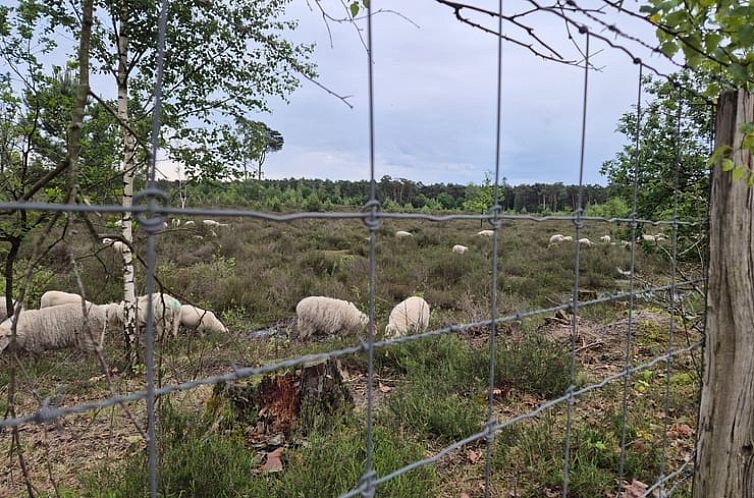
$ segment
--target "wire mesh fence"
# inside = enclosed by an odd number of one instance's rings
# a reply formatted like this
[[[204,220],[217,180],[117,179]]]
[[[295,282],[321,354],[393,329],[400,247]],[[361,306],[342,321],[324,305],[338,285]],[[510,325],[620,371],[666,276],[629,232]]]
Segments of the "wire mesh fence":
[[[158,449],[155,428],[157,424],[155,404],[158,397],[269,373],[310,363],[363,354],[367,359],[366,392],[366,456],[362,478],[340,497],[373,497],[383,484],[424,466],[435,464],[455,451],[476,442],[484,442],[486,449],[483,490],[485,498],[492,495],[492,452],[496,434],[505,429],[534,418],[555,407],[565,406],[566,412],[561,494],[568,497],[575,402],[582,396],[622,381],[623,397],[622,402],[619,468],[616,496],[623,497],[628,418],[630,381],[637,374],[660,365],[665,365],[665,387],[663,413],[663,444],[659,476],[640,496],[671,496],[693,473],[693,454],[682,464],[673,470],[668,461],[669,402],[673,359],[701,348],[704,340],[692,342],[683,347],[674,347],[673,336],[680,291],[699,287],[703,280],[678,278],[678,228],[684,226],[703,227],[703,222],[679,220],[676,197],[671,218],[662,220],[640,219],[637,215],[638,178],[642,168],[639,158],[639,127],[634,145],[637,151],[632,180],[633,196],[632,214],[625,218],[585,216],[583,208],[583,186],[589,88],[590,32],[584,28],[585,54],[579,173],[579,194],[574,213],[569,216],[537,216],[504,214],[500,206],[502,94],[502,38],[498,37],[496,144],[493,205],[488,213],[476,215],[464,214],[436,215],[404,212],[384,213],[377,198],[375,163],[373,52],[371,14],[372,2],[368,3],[366,36],[369,80],[369,163],[370,193],[368,201],[359,212],[301,212],[278,214],[239,209],[174,208],[170,206],[167,194],[156,187],[154,166],[159,144],[161,84],[168,2],[163,1],[161,10],[158,45],[156,99],[151,138],[152,156],[148,188],[134,196],[133,206],[61,204],[14,202],[0,204],[0,210],[9,211],[21,210],[66,213],[132,213],[147,234],[146,285],[148,298],[145,345],[146,385],[144,390],[69,406],[52,406],[48,398],[32,413],[0,420],[0,428],[14,428],[29,424],[46,424],[64,417],[137,401],[146,401],[147,422],[146,427],[150,497],[158,496]],[[155,338],[153,297],[157,264],[156,237],[169,215],[253,218],[273,223],[284,223],[300,220],[359,220],[364,223],[369,239],[368,262],[368,331],[366,339],[354,346],[295,357],[256,367],[233,367],[229,373],[156,387],[154,353]],[[480,327],[489,329],[489,363],[486,399],[486,422],[480,431],[446,446],[427,458],[412,462],[388,474],[379,475],[374,467],[375,351],[447,335],[461,335]],[[413,335],[377,340],[375,311],[378,229],[385,220],[411,220],[443,223],[460,220],[488,222],[493,232],[492,240],[489,319],[444,327]],[[569,386],[563,394],[541,404],[527,413],[501,419],[495,415],[495,361],[500,325],[565,311],[570,314],[570,351]],[[554,221],[574,223],[576,244],[572,296],[570,300],[557,305],[498,316],[498,282],[500,259],[505,257],[505,247],[501,248],[500,237],[504,222],[516,223],[525,221],[541,223]],[[582,387],[576,387],[576,360],[579,312],[586,307],[627,300],[628,324],[625,337],[625,361],[620,371]],[[606,294],[592,299],[580,299],[580,285],[582,250],[581,231],[587,223],[626,224],[630,227],[630,246],[629,291]],[[638,288],[636,274],[637,235],[640,225],[667,226],[671,228],[671,273],[669,285]],[[670,316],[666,352],[640,364],[634,364],[635,315],[638,299],[658,295],[666,296]],[[641,123],[642,81],[643,63],[636,61],[638,69],[637,123]],[[679,151],[676,146],[675,192],[678,188]],[[678,105],[676,142],[680,136],[681,109]],[[502,34],[502,19],[500,15],[498,29]]]

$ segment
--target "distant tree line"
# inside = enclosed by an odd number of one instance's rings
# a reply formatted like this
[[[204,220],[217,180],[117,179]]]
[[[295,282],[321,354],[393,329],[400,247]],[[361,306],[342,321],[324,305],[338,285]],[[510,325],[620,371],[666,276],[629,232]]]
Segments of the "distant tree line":
[[[291,179],[214,182],[210,181],[182,183],[177,182],[164,182],[163,187],[171,191],[176,199],[183,194],[188,200],[188,205],[196,206],[204,205],[244,206],[269,210],[302,209],[317,211],[337,207],[360,207],[369,199],[369,182],[365,180],[360,181],[308,179]],[[377,182],[377,195],[385,210],[405,209],[437,211],[482,211],[491,204],[491,185],[442,183],[426,184],[403,178],[393,178],[386,175]],[[500,187],[500,203],[504,211],[519,213],[573,212],[578,197],[578,186],[559,183],[552,184],[538,183],[512,186],[504,180]],[[612,188],[597,185],[585,185],[583,198],[584,206],[606,203],[613,195]]]

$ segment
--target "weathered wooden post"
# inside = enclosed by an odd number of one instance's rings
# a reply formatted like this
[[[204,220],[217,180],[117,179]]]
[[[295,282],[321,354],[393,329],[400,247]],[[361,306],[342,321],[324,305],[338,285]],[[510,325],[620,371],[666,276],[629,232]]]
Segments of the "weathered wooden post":
[[[754,188],[748,186],[746,181],[733,182],[731,172],[724,172],[718,164],[713,170],[710,215],[710,255],[707,304],[705,362],[700,412],[694,493],[694,498],[754,498]],[[740,150],[741,140],[738,125],[745,122],[754,122],[754,95],[739,90],[722,95],[719,102],[716,123],[716,148],[726,144],[732,147],[734,163],[754,169],[754,159],[750,151]]]

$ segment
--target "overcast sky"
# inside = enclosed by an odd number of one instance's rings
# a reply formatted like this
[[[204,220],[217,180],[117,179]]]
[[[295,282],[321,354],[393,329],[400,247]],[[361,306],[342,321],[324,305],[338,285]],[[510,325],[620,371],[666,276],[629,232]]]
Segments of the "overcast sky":
[[[494,170],[495,107],[497,51],[496,38],[458,22],[450,9],[431,0],[375,0],[374,7],[396,9],[415,22],[419,28],[395,15],[384,14],[374,17],[376,176],[403,177],[422,182],[481,182],[485,171]],[[368,124],[366,55],[352,24],[330,24],[334,44],[331,48],[327,30],[318,12],[311,12],[303,0],[293,1],[287,15],[301,21],[293,39],[317,43],[314,57],[322,83],[341,94],[350,95],[353,110],[307,81],[285,102],[272,100],[272,114],[255,116],[281,132],[286,142],[282,151],[269,156],[265,168],[268,178],[300,177],[342,179],[368,179]],[[503,45],[502,175],[512,184],[538,182],[578,182],[578,171],[583,69],[544,61],[509,43]],[[605,183],[598,170],[603,161],[613,157],[625,139],[614,131],[618,117],[636,102],[637,67],[624,54],[608,49],[596,55],[594,62],[604,70],[590,73],[585,179],[586,183]],[[537,26],[561,47],[568,47],[562,22],[552,16],[543,18]],[[498,2],[479,0],[476,4],[494,9]],[[641,25],[621,20],[621,27],[642,29]]]

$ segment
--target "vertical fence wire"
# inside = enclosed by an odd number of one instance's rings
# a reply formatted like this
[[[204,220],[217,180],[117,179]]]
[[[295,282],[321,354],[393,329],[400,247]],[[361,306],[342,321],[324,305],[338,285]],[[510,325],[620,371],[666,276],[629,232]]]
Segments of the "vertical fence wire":
[[[502,66],[502,38],[503,0],[499,0],[498,7],[497,68],[495,140],[495,163],[494,196],[492,211],[494,217],[491,221],[493,225],[491,290],[490,304],[491,324],[489,351],[489,378],[487,398],[487,407],[486,428],[488,432],[486,439],[486,453],[484,473],[484,497],[489,498],[491,491],[491,464],[495,431],[493,429],[496,422],[494,414],[494,401],[497,329],[496,319],[497,315],[498,257],[499,241],[499,231],[501,224],[499,217],[501,211],[499,190],[501,151],[501,134]]]
[[[147,303],[145,349],[147,405],[148,461],[150,498],[157,498],[158,475],[157,466],[157,454],[154,381],[154,291],[156,264],[155,235],[161,226],[161,217],[154,217],[155,198],[150,195],[145,197],[149,203],[150,210],[147,214],[149,220],[141,220],[147,232],[147,270],[146,281]],[[148,192],[155,190],[156,167],[156,160],[159,147],[159,136],[161,120],[162,89],[167,20],[168,0],[162,0],[160,9],[157,44],[155,92],[155,101],[152,118],[151,139],[148,178]],[[167,305],[160,299],[162,307]]]
[[[369,318],[367,344],[367,421],[365,474],[362,479],[362,496],[366,498],[373,497],[375,493],[373,461],[374,377],[374,354],[375,316],[376,272],[376,261],[377,229],[379,225],[379,220],[376,216],[379,205],[376,194],[375,163],[374,115],[373,32],[372,18],[373,10],[373,0],[367,1],[367,42],[368,76],[368,112],[370,187],[370,197],[367,206],[371,215],[367,222],[369,233],[369,271],[368,310]]]
[[[590,34],[588,29],[582,26],[579,31],[585,35],[584,78],[582,109],[581,136],[579,168],[579,177],[577,203],[575,211],[575,260],[574,283],[572,301],[572,317],[570,363],[570,384],[568,389],[567,414],[562,483],[562,497],[567,498],[568,492],[569,466],[574,399],[576,358],[576,343],[577,333],[580,267],[580,236],[583,225],[582,217],[584,160],[585,150],[588,91],[589,62],[590,56]]]
[[[678,197],[681,157],[681,131],[682,109],[683,102],[679,89],[676,87],[677,103],[674,144],[675,163],[674,170],[672,224],[671,271],[670,296],[670,303],[669,307],[670,319],[668,330],[667,357],[666,361],[663,428],[663,447],[659,479],[661,483],[659,493],[660,498],[665,497],[665,475],[669,446],[669,439],[668,435],[669,427],[670,382],[672,363],[673,339],[676,303],[679,298],[676,294],[677,261],[678,213]]]
[[[626,375],[624,379],[623,394],[618,483],[616,498],[620,498],[623,488],[623,482],[625,471],[626,443],[626,429],[628,420],[629,402],[629,389],[631,377],[630,373],[633,366],[633,321],[635,310],[635,272],[637,228],[638,181],[641,164],[641,116],[643,64],[638,58],[635,62],[639,65],[636,113],[636,126],[634,140],[634,151],[635,157],[632,182],[631,242],[631,249],[629,274],[629,307],[626,336],[626,352],[624,368]]]

